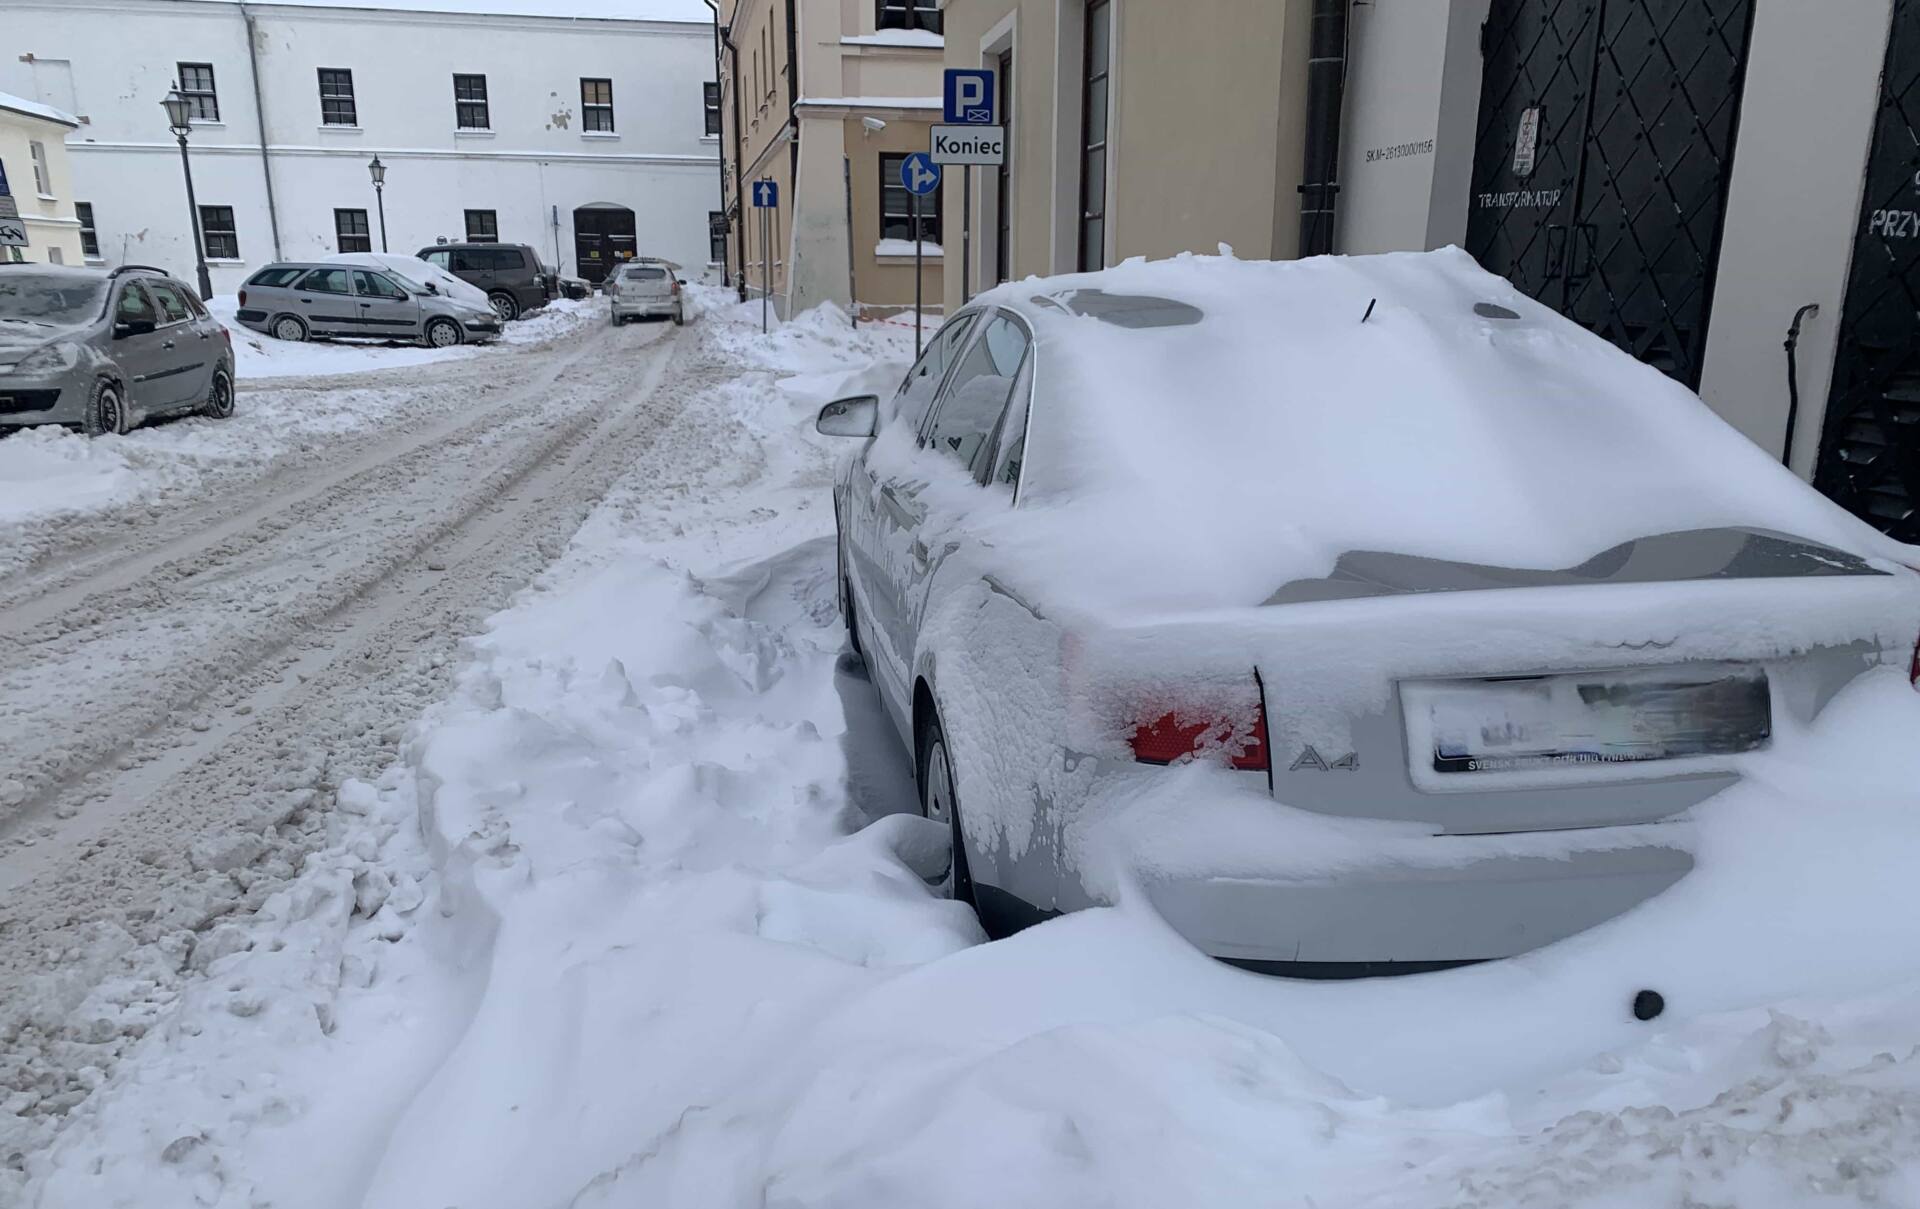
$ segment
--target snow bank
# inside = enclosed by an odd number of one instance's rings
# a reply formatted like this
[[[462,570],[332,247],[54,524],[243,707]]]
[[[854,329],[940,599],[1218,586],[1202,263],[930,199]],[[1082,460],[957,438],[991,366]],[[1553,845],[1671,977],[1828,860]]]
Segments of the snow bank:
[[[129,1057],[47,1152],[27,1156],[27,1206],[523,1209],[527,1206],[1074,1206],[1161,1209],[1169,1205],[1464,1206],[1740,1204],[1744,1209],[1912,1203],[1920,1196],[1920,892],[1908,855],[1920,842],[1920,697],[1891,669],[1862,678],[1829,708],[1809,744],[1784,746],[1696,817],[1698,869],[1670,892],[1616,921],[1524,958],[1417,978],[1326,985],[1265,980],[1206,960],[1139,908],[1087,911],[984,946],[969,914],[925,889],[942,864],[939,829],[885,813],[910,801],[903,771],[875,772],[893,741],[838,649],[824,443],[802,425],[820,399],[901,371],[901,334],[813,311],[762,339],[756,309],[709,298],[692,364],[725,371],[663,435],[681,461],[641,467],[591,518],[563,559],[473,642],[455,697],[430,713],[380,782],[343,790],[337,842],[258,921],[209,941],[208,977]],[[1647,986],[1667,995],[1667,1015],[1642,1025],[1629,1004]]]

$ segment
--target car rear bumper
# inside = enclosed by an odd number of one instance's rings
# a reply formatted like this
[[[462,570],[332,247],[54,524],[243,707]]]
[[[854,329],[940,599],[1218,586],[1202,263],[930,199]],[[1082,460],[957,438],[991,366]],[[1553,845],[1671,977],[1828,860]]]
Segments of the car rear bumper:
[[[1693,867],[1692,856],[1677,847],[1655,845],[1577,850],[1560,857],[1492,856],[1457,865],[1425,868],[1394,866],[1343,870],[1334,876],[1289,878],[1225,877],[1178,879],[1147,886],[1147,897],[1171,926],[1203,952],[1222,959],[1286,972],[1284,962],[1323,965],[1406,964],[1407,968],[1512,956],[1559,940],[1611,919],[1672,886]]]
[[[612,313],[617,318],[628,318],[662,316],[672,316],[680,312],[680,303],[675,300],[624,302],[616,299],[612,304]]]

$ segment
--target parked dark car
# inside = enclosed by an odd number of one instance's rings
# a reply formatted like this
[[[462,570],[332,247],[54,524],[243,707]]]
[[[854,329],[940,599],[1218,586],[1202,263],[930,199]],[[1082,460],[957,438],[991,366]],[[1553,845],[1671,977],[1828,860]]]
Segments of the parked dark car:
[[[558,296],[558,277],[542,263],[536,250],[529,245],[502,243],[453,243],[422,248],[417,256],[486,291],[493,308],[502,321],[513,321],[529,310],[537,309]]]
[[[78,424],[89,436],[124,432],[145,419],[191,411],[224,420],[234,411],[234,363],[229,334],[188,286],[158,269],[130,264],[113,270],[20,263],[0,266],[0,429],[39,424]]]

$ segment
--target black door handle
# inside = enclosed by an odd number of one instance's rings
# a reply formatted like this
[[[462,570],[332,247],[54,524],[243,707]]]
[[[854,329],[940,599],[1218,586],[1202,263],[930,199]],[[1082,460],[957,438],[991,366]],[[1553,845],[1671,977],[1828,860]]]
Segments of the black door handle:
[[[370,302],[360,302],[359,305],[362,308],[370,308],[371,304]]]
[[[313,299],[307,298],[301,298],[300,300],[303,305],[311,305]]]
[[[175,348],[175,341],[172,339],[168,339],[162,344],[163,349],[171,350]]]

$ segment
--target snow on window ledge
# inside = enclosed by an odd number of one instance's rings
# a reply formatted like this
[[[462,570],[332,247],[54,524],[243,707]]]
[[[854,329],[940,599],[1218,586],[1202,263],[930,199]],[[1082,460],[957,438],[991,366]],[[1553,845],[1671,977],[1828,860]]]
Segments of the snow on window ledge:
[[[880,241],[875,245],[874,256],[884,258],[914,258],[916,244],[911,240],[889,238]],[[943,249],[942,245],[929,241],[920,244],[921,254],[924,259],[938,259],[943,257]]]
[[[621,136],[618,132],[610,131],[582,131],[580,136],[584,139],[603,140],[619,140]]]
[[[359,134],[363,132],[363,128],[358,125],[330,124],[321,124],[317,129],[322,133],[342,133]]]
[[[491,138],[496,137],[496,133],[493,129],[479,128],[456,128],[453,135],[457,138]]]

